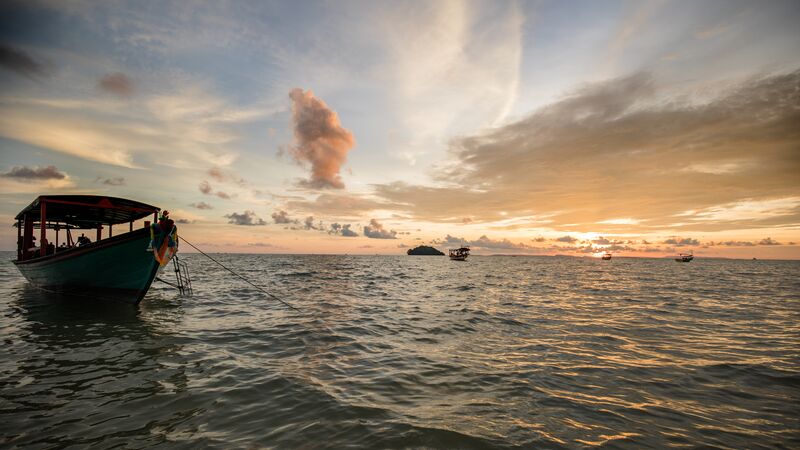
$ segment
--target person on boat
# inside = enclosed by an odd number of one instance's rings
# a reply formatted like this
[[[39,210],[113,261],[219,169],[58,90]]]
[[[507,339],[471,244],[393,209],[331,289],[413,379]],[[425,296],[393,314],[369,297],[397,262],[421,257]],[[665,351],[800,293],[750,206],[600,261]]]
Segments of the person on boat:
[[[177,247],[177,240],[176,236],[177,232],[177,228],[174,224],[173,220],[169,218],[169,211],[164,210],[161,214],[157,223],[153,224],[150,229],[151,233],[151,240],[147,250],[152,251],[155,238],[163,233],[169,241],[168,242],[168,247]]]
[[[91,242],[91,240],[82,233],[80,237],[78,237],[77,241],[78,247],[79,247],[90,244]]]

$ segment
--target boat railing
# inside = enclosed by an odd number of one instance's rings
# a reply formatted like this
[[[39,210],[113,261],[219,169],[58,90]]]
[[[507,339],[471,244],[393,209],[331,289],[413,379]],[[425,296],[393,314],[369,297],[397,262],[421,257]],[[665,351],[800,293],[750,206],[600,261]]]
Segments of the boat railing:
[[[193,294],[191,280],[189,274],[188,265],[183,261],[179,259],[176,254],[172,259],[177,282],[177,287],[181,296],[192,296]]]

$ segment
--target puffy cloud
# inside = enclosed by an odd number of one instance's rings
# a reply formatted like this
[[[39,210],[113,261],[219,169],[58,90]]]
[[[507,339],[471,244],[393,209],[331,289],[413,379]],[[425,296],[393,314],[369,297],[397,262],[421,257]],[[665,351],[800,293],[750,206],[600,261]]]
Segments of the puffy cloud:
[[[359,235],[356,232],[351,230],[351,225],[349,224],[343,224],[342,227],[341,231],[341,235],[345,237],[356,237]]]
[[[359,235],[351,229],[351,224],[346,224],[332,223],[329,227],[328,232],[329,234],[340,235],[346,237],[355,237]]]
[[[279,210],[271,214],[272,220],[273,218],[274,223],[279,224],[289,224],[295,222],[294,220],[289,217],[287,212],[283,210]]]
[[[256,216],[254,211],[247,210],[242,213],[233,213],[223,216],[229,219],[228,223],[238,225],[251,226],[262,225],[266,225],[266,222],[262,219]]]
[[[320,99],[314,96],[312,92],[296,88],[290,92],[289,96],[293,102],[293,109],[292,123],[294,130],[295,142],[290,150],[296,161],[300,163],[309,163],[311,167],[311,175],[309,180],[304,180],[302,184],[309,187],[318,189],[329,188],[341,189],[345,186],[340,177],[341,166],[345,163],[347,154],[355,144],[355,140],[351,132],[341,126],[338,115],[333,111]]]
[[[94,181],[101,184],[112,186],[122,186],[126,184],[125,178],[121,177],[109,178],[97,177]]]
[[[673,237],[668,239],[667,239],[662,242],[664,244],[668,244],[673,245],[677,247],[686,246],[697,246],[701,244],[697,239],[691,238],[687,238]]]
[[[11,47],[5,44],[0,44],[0,67],[7,69],[16,73],[32,79],[39,77],[44,77],[49,75],[49,71],[46,65],[42,62],[36,59],[23,50]]]
[[[393,230],[386,230],[376,219],[371,219],[369,225],[364,227],[363,233],[366,237],[376,239],[396,239],[397,232]]]
[[[208,210],[213,209],[213,206],[207,203],[200,201],[202,202],[191,203],[189,206],[202,210]]]
[[[758,242],[758,245],[766,246],[777,245],[781,245],[780,243],[774,240],[770,237],[767,237]]]
[[[24,181],[31,180],[63,180],[68,176],[52,165],[43,167],[14,166],[7,172],[0,174],[0,176]]]
[[[800,171],[800,135],[795,124],[800,123],[800,98],[797,94],[800,71],[745,80],[694,96],[673,84],[664,84],[645,73],[588,85],[518,121],[476,135],[455,140],[451,144],[452,169],[438,172],[432,185],[424,186],[398,182],[376,186],[376,193],[394,204],[406,205],[403,210],[417,220],[458,223],[464,215],[464,205],[469,205],[470,215],[476,223],[497,221],[497,211],[506,211],[511,218],[533,214],[548,215],[550,229],[575,224],[590,231],[681,229],[716,231],[793,224],[800,220],[800,203],[764,216],[752,214],[739,221],[734,216],[721,220],[694,220],[692,215],[678,216],[688,211],[704,211],[715,206],[796,198],[797,194],[797,175]],[[700,175],[697,167],[722,167],[726,169]],[[747,203],[734,211],[738,217],[740,211],[752,207]],[[635,218],[624,222],[613,218]]]
[[[118,72],[107,74],[100,79],[97,85],[98,89],[102,90],[109,93],[123,97],[128,97],[133,94],[134,87],[133,82],[128,76],[123,73]]]

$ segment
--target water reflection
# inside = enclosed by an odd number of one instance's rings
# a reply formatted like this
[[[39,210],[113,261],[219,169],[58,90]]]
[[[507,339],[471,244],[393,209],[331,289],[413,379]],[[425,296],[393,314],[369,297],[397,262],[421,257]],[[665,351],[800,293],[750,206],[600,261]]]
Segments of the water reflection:
[[[182,320],[183,311],[180,305],[167,306],[155,300],[144,309],[121,302],[102,302],[56,295],[21,284],[9,291],[11,297],[6,322],[8,326],[5,340],[7,357],[3,359],[2,374],[3,434],[11,445],[83,445],[101,441],[112,447],[116,441],[123,443],[132,438],[150,444],[166,440],[169,431],[188,415],[200,413],[200,408],[162,408],[186,393],[189,383],[182,343],[173,333],[174,326]]]

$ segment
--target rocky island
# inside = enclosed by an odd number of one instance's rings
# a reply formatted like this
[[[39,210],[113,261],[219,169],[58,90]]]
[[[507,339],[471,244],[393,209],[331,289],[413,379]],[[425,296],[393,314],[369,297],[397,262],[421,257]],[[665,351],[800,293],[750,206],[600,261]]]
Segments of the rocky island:
[[[444,256],[444,253],[432,247],[423,245],[409,250],[407,252],[408,255],[421,255],[440,256]]]

